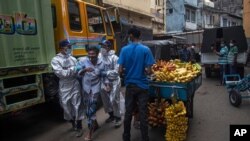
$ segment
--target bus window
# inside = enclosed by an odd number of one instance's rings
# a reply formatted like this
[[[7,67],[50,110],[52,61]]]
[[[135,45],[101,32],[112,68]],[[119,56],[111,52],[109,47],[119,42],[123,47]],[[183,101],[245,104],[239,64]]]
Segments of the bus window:
[[[91,7],[92,6],[87,6],[87,12],[88,20],[89,32],[96,33],[105,33],[104,30],[103,20],[102,17],[101,12],[99,8]]]
[[[80,31],[82,30],[82,28],[79,9],[78,3],[77,3],[73,1],[68,1],[68,8],[69,20],[70,28],[71,30]]]
[[[109,17],[107,11],[105,11],[104,14],[105,23],[107,32],[107,35],[111,36],[112,35],[111,26],[109,19]]]

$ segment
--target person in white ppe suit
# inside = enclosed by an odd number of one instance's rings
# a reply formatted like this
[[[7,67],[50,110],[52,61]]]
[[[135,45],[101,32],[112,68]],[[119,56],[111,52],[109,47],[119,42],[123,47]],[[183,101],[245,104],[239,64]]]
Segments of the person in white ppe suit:
[[[99,48],[98,45],[91,45],[86,48],[88,53],[88,56],[79,58],[79,60],[78,65],[82,68],[84,68],[79,71],[79,75],[82,76],[82,85],[83,89],[84,101],[86,109],[86,113],[89,131],[84,139],[88,141],[92,140],[92,135],[99,126],[98,125],[96,117],[97,106],[97,102],[98,98],[100,95],[100,70],[103,68],[102,63],[98,56],[99,52]]]
[[[107,40],[103,40],[105,41],[102,41],[101,46],[100,57],[104,66],[103,70],[101,72],[101,97],[102,99],[105,112],[109,114],[109,118],[104,122],[108,123],[114,121],[115,125],[115,127],[119,127],[121,124],[120,102],[120,92],[121,84],[120,77],[118,71],[119,69],[119,65],[117,64],[118,56],[116,55],[114,50],[111,50],[111,42]]]
[[[67,40],[63,40],[59,43],[60,51],[51,61],[52,68],[55,74],[59,79],[59,98],[62,109],[63,107],[64,113],[64,119],[71,122],[73,128],[76,132],[76,136],[78,137],[82,136],[83,133],[82,128],[82,120],[84,117],[84,113],[82,97],[80,84],[77,78],[77,72],[80,68],[76,68],[77,60],[72,56],[71,55],[71,47],[72,45]]]

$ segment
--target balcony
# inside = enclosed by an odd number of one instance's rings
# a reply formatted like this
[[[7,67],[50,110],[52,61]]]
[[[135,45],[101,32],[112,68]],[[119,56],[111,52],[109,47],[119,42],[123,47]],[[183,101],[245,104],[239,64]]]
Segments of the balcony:
[[[188,30],[196,30],[197,28],[197,23],[187,22],[186,21],[185,29]]]
[[[213,2],[209,0],[204,0],[204,6],[206,6],[214,8],[214,2]]]

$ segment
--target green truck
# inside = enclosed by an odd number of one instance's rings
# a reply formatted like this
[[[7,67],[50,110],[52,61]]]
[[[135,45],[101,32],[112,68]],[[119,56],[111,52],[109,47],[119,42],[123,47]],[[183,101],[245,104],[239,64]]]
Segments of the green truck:
[[[51,69],[50,62],[52,57],[55,56],[55,48],[52,17],[51,12],[51,0],[18,0],[12,1],[0,0],[0,115],[6,113],[25,108],[45,101],[44,90],[44,85],[48,84],[49,80],[45,81],[44,79],[50,79],[46,75],[50,75]]]

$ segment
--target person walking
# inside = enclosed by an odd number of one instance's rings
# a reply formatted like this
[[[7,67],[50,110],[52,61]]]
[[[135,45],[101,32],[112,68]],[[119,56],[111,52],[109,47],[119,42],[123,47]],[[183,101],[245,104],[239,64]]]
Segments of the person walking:
[[[115,127],[119,127],[121,125],[120,96],[120,92],[121,84],[120,80],[119,71],[118,73],[119,65],[117,64],[118,58],[117,54],[115,56],[115,51],[111,49],[111,42],[107,40],[105,40],[100,43],[102,47],[100,53],[100,57],[102,61],[104,67],[102,71],[101,72],[101,95],[105,112],[109,114],[109,118],[104,122],[108,123],[114,121],[115,125]]]
[[[235,40],[230,40],[229,47],[230,45],[230,47],[227,58],[228,59],[229,69],[229,73],[231,74],[235,74],[237,73],[236,69],[237,71],[237,65],[236,67],[237,63],[237,60],[238,48],[236,44],[237,44]]]
[[[124,72],[125,78],[125,84],[126,88],[125,97],[125,105],[126,111],[125,113],[124,124],[123,141],[130,141],[131,119],[132,121],[133,112],[137,101],[138,105],[140,117],[140,123],[141,137],[142,141],[149,141],[148,130],[148,123],[147,119],[148,117],[148,113],[147,104],[149,96],[148,91],[149,87],[148,80],[146,76],[151,73],[151,67],[155,62],[151,51],[148,47],[143,45],[139,42],[139,38],[141,34],[139,30],[135,28],[132,28],[128,30],[129,40],[132,42],[121,49],[120,55],[118,60],[119,68],[119,72],[122,73]]]
[[[190,53],[190,61],[194,63],[196,62],[196,55],[195,48],[195,44],[194,43],[192,44],[191,45],[189,49]]]
[[[77,70],[79,70],[76,65],[77,63],[77,59],[72,56],[71,55],[71,45],[68,40],[64,40],[59,43],[60,51],[52,60],[51,63],[53,70],[55,74],[59,79],[59,98],[62,109],[63,107],[64,113],[64,119],[71,122],[73,129],[77,132],[76,135],[78,137],[82,136],[83,133],[82,128],[82,119],[84,118],[83,103],[81,93],[81,89],[80,84],[77,78]]]
[[[220,84],[223,85],[224,83],[224,76],[226,73],[226,66],[228,62],[227,58],[228,54],[228,48],[225,43],[224,41],[221,41],[220,47],[221,47],[219,52],[216,51],[216,48],[212,47],[215,54],[216,54],[220,57],[218,59],[218,63],[220,66]]]
[[[185,43],[182,47],[182,48],[179,52],[179,57],[182,62],[189,62],[191,58],[191,54],[189,49],[188,51],[188,47]]]
[[[87,48],[88,56],[79,58],[79,60],[78,65],[82,68],[84,68],[79,71],[79,76],[82,76],[82,85],[83,89],[84,101],[86,109],[86,113],[88,124],[89,131],[84,139],[88,141],[92,140],[92,135],[99,127],[96,117],[97,105],[97,100],[100,94],[100,71],[103,67],[100,58],[98,58],[99,50],[98,46],[94,45]]]

